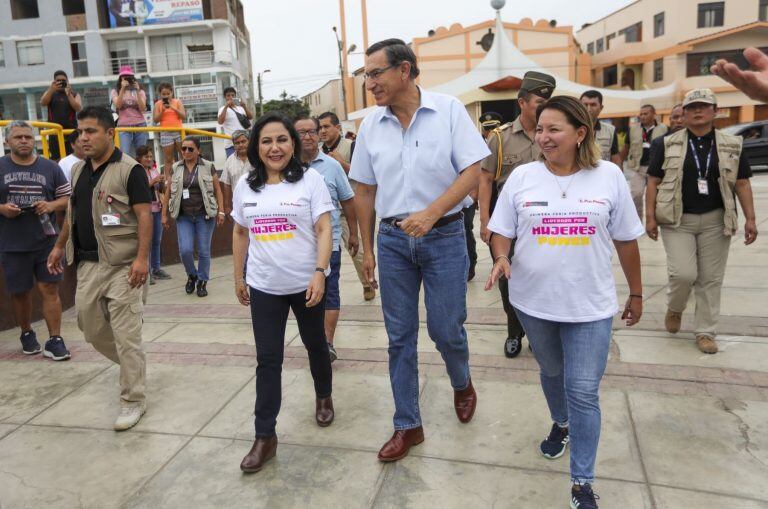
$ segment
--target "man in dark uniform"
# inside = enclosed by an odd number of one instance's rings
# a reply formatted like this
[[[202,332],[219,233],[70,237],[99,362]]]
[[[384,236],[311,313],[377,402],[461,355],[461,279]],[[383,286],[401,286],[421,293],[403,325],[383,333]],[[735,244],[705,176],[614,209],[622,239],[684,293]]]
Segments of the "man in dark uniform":
[[[536,108],[550,98],[556,85],[555,78],[546,74],[529,70],[524,76],[518,95],[518,103],[522,112],[513,122],[505,124],[491,131],[488,140],[491,153],[482,163],[482,174],[479,189],[479,206],[481,218],[481,239],[489,244],[491,232],[487,229],[487,225],[502,187],[511,173],[517,166],[537,160],[541,151],[535,142],[536,116]],[[500,278],[499,284],[504,310],[507,315],[508,333],[504,348],[505,355],[510,358],[518,356],[522,348],[522,339],[525,334],[509,301],[508,284],[506,278]],[[514,241],[509,256],[513,257]]]

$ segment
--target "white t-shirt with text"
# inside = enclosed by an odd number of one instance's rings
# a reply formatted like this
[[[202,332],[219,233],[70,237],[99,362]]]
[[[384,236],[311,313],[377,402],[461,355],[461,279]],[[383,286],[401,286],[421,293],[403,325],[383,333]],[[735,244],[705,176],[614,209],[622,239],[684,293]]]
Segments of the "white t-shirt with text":
[[[321,214],[335,210],[324,179],[318,172],[311,168],[304,173],[303,179],[293,183],[283,182],[273,185],[265,185],[259,192],[255,192],[249,187],[246,174],[241,177],[234,189],[232,218],[240,225],[249,230],[249,242],[246,281],[249,286],[266,293],[277,295],[295,294],[306,290],[315,272],[317,257],[317,241],[314,226]]]
[[[644,229],[636,211],[623,173],[614,163],[601,160],[596,168],[582,170],[569,177],[556,177],[540,160],[517,167],[504,186],[488,226],[491,231],[509,238],[516,238],[509,283],[509,301],[514,307],[531,316],[557,322],[589,322],[611,317],[619,310],[611,261],[614,247],[611,242],[635,240],[644,234]]]

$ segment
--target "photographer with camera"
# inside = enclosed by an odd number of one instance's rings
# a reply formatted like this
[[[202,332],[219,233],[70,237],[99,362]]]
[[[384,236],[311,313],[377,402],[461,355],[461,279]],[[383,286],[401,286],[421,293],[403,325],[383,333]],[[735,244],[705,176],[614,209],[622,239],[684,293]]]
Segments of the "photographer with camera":
[[[65,129],[73,129],[77,127],[76,115],[82,108],[82,101],[80,95],[73,91],[69,82],[66,72],[58,69],[54,74],[54,80],[41,98],[41,105],[47,108],[48,114],[48,121],[59,124]],[[48,137],[50,152],[50,159],[57,161],[66,155],[60,153],[58,142],[55,134]],[[71,152],[71,146],[68,140],[65,145],[67,153]]]
[[[160,98],[155,103],[153,110],[153,119],[155,123],[161,127],[174,127],[181,128],[183,120],[186,120],[186,111],[180,99],[174,98],[173,87],[171,83],[167,82],[162,82],[158,87],[158,94]],[[181,133],[172,131],[160,132],[160,144],[163,150],[164,162],[163,176],[170,177],[172,165],[176,160],[176,153],[181,153]]]
[[[232,87],[226,87],[224,91],[225,105],[220,108],[217,120],[222,127],[225,134],[232,136],[235,131],[242,130],[248,131],[251,126],[251,121],[254,117],[253,113],[249,110],[243,101],[237,98],[237,91]],[[231,140],[226,141],[225,148],[227,159],[235,152],[235,148]]]
[[[132,67],[125,65],[120,68],[117,84],[111,92],[111,101],[118,116],[117,127],[147,127],[144,113],[147,109],[146,100],[146,94],[136,79]],[[148,132],[124,132],[119,132],[120,150],[134,158],[138,147],[146,145],[148,141]]]

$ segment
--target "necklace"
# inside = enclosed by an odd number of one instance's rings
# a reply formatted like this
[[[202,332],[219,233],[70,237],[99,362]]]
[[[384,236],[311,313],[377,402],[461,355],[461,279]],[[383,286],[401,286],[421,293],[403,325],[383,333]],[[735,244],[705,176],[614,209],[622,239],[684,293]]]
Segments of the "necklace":
[[[563,189],[557,176],[549,167],[545,165],[552,176],[555,180],[557,185],[561,192],[561,198],[566,200],[567,196],[567,192],[574,180],[576,175],[579,173],[579,169],[571,175],[569,180],[567,186]]]

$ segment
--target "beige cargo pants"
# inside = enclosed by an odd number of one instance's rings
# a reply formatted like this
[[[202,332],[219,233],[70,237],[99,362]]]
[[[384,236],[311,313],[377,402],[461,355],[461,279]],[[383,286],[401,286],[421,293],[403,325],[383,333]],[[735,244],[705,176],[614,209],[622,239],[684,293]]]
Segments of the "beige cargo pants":
[[[146,361],[142,346],[143,302],[145,298],[145,287],[131,288],[128,282],[129,265],[121,266],[112,266],[102,263],[83,261],[77,265],[77,287],[75,299],[78,326],[83,333],[86,341],[92,344],[97,351],[120,366],[119,380],[121,404],[125,406],[137,406],[145,402]]]

